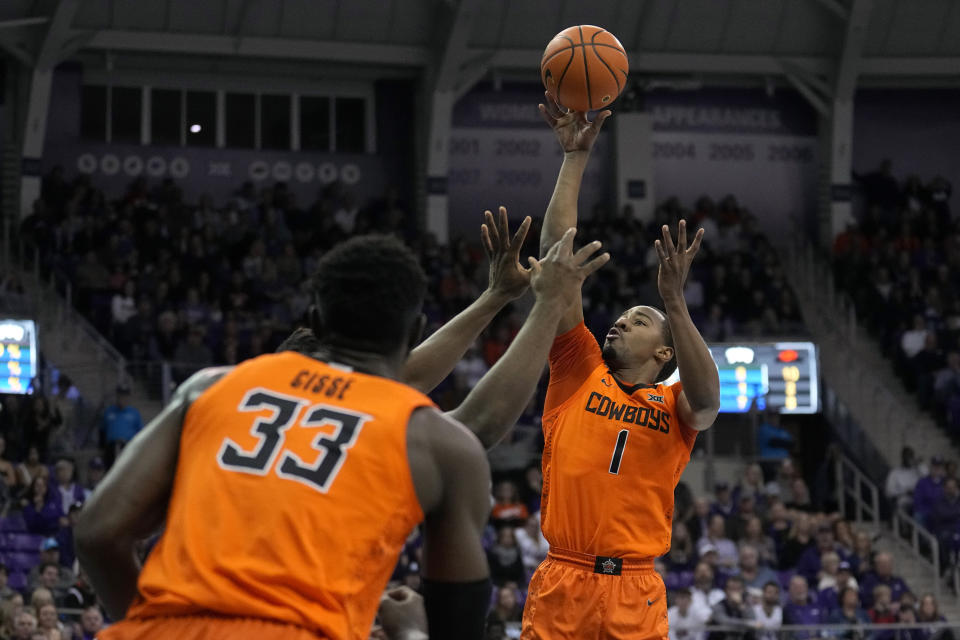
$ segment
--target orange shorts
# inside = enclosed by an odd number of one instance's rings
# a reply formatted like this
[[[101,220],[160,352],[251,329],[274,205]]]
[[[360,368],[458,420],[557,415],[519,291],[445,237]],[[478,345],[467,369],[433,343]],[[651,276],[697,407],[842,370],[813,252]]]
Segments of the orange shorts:
[[[321,640],[321,637],[304,628],[288,624],[260,619],[207,616],[185,616],[181,617],[163,617],[144,619],[125,619],[97,633],[96,640],[234,640],[250,638],[260,640]]]
[[[546,559],[536,571],[531,581],[523,615],[521,640],[581,640],[587,638],[610,640],[668,640],[668,627],[666,589],[662,579],[653,567],[653,560],[629,560],[601,558],[564,550],[551,549]]]

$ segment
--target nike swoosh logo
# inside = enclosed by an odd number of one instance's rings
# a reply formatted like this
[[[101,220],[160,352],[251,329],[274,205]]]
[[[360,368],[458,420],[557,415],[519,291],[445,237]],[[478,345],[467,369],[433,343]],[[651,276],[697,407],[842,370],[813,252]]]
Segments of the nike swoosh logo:
[[[659,600],[659,598],[652,600],[648,599],[647,602],[648,606],[652,606],[653,604]]]

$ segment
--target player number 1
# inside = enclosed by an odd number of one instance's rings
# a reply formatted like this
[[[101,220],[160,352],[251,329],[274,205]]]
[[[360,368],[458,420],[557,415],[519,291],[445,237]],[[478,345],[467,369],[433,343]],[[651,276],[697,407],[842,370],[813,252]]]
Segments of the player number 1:
[[[619,432],[608,472],[618,476],[622,457],[629,433],[629,430],[624,429]]]

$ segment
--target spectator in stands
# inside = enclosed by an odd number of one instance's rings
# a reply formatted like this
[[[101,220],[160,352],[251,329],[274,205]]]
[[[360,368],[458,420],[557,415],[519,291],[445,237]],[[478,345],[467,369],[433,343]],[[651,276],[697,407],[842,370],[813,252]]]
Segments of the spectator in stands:
[[[512,481],[502,481],[497,486],[495,492],[495,501],[491,513],[491,520],[495,526],[509,526],[514,527],[523,526],[529,516],[527,508],[520,499],[518,489]]]
[[[783,610],[783,618],[784,624],[793,625],[814,625],[821,624],[825,616],[819,605],[811,602],[809,596],[809,587],[806,579],[800,575],[794,575],[790,580],[788,593],[789,599]],[[795,638],[812,638],[814,634],[804,632],[795,634]]]
[[[124,384],[117,386],[116,395],[116,402],[105,410],[102,421],[102,430],[108,461],[112,463],[123,447],[144,427],[141,415],[137,408],[129,405],[130,393],[130,387]]]
[[[675,604],[668,609],[669,635],[669,640],[706,640],[704,631],[705,619],[700,616],[692,605],[691,590],[686,588],[681,588],[675,592]]]
[[[84,487],[88,494],[93,491],[105,475],[105,468],[104,459],[100,456],[94,456],[88,463],[87,480]]]
[[[923,349],[929,335],[930,335],[924,317],[920,314],[915,314],[913,318],[912,328],[904,332],[901,338],[900,345],[903,355],[907,360],[911,359]]]
[[[2,482],[2,493],[6,499],[13,495],[21,484],[15,466],[5,457],[6,447],[6,439],[0,434],[0,482]]]
[[[13,640],[32,640],[33,635],[37,628],[37,619],[29,610],[23,610],[15,617]]]
[[[70,506],[68,514],[68,522],[67,526],[62,527],[56,537],[60,551],[59,563],[62,567],[69,568],[73,567],[76,560],[74,538],[73,532],[76,526],[79,515],[82,508],[82,503],[78,502]],[[64,585],[67,586],[72,583],[72,574],[69,581]]]
[[[723,599],[713,607],[711,619],[712,624],[742,629],[745,631],[733,631],[713,632],[708,636],[709,640],[739,640],[754,639],[755,633],[746,630],[754,628],[754,609],[747,603],[744,581],[738,576],[730,576],[726,582]]]
[[[771,566],[780,566],[779,555],[792,531],[793,525],[790,520],[784,503],[778,498],[772,498],[769,504],[767,532],[774,543],[778,556],[778,560],[776,564]]]
[[[714,500],[711,505],[710,512],[711,516],[719,514],[723,517],[725,521],[730,519],[734,515],[735,507],[730,489],[729,483],[725,482],[717,482],[715,486]]]
[[[9,573],[7,566],[0,561],[0,599],[5,600],[17,593],[8,585]]]
[[[785,458],[780,462],[775,479],[767,483],[767,494],[778,497],[786,506],[794,501],[793,493],[793,482],[798,476],[794,463],[791,458]],[[778,416],[775,420],[779,421],[779,414],[770,414]]]
[[[549,548],[549,544],[543,535],[540,524],[540,513],[538,512],[529,517],[523,527],[516,528],[515,534],[521,553],[525,570],[530,576],[546,558]]]
[[[25,418],[24,432],[26,444],[37,448],[41,459],[45,459],[48,451],[50,434],[62,424],[62,417],[46,397],[35,390],[35,394],[28,405],[29,409]]]
[[[846,587],[840,592],[839,601],[839,606],[834,607],[827,619],[828,624],[840,624],[851,625],[872,623],[870,618],[860,605],[859,591],[852,587]],[[837,637],[852,640],[863,640],[870,635],[859,631],[837,632]]]
[[[81,615],[80,628],[80,633],[76,635],[77,640],[95,640],[96,634],[100,632],[104,627],[103,614],[98,606],[95,605],[86,607]]]
[[[197,371],[214,363],[213,351],[204,343],[204,330],[202,326],[193,325],[189,328],[186,341],[182,341],[174,351],[173,358],[176,365],[174,371],[176,380],[183,381]]]
[[[698,541],[706,535],[709,527],[710,507],[710,503],[708,499],[704,497],[699,497],[694,500],[694,513],[689,517],[685,523],[690,533],[691,538]]]
[[[762,461],[769,462],[789,460],[794,439],[791,433],[781,427],[780,414],[775,410],[767,408],[761,415],[757,429],[757,454]],[[752,407],[756,405],[756,398],[754,398]]]
[[[781,589],[779,583],[774,580],[764,585],[763,590],[762,601],[753,606],[754,616],[757,623],[757,628],[761,630],[756,640],[777,640],[778,636],[777,631],[781,628],[783,620],[783,612],[781,604]]]
[[[45,480],[49,478],[49,468],[41,460],[39,449],[35,446],[30,446],[27,450],[26,460],[20,464],[18,470],[24,485],[30,485],[35,477],[43,477]]]
[[[29,533],[44,535],[51,535],[56,533],[60,526],[60,518],[64,516],[58,499],[49,491],[46,478],[42,474],[34,478],[26,495],[21,501],[24,519]]]
[[[886,479],[885,488],[886,497],[890,500],[893,507],[903,509],[909,513],[912,509],[913,493],[920,476],[920,472],[914,451],[912,447],[904,446],[901,453],[901,466],[891,469]]]
[[[805,576],[811,585],[817,585],[824,555],[831,552],[837,556],[833,572],[840,559],[837,546],[835,542],[832,527],[826,524],[822,524],[818,528],[816,536],[816,546],[808,548],[799,559],[796,568],[799,574]]]
[[[946,622],[946,618],[940,613],[938,603],[934,595],[929,593],[922,596],[917,612],[917,621],[922,622],[933,623]],[[934,633],[929,632],[931,636]]]
[[[740,577],[743,581],[746,588],[751,589],[762,590],[767,583],[777,581],[777,576],[770,568],[759,564],[759,554],[756,548],[750,545],[744,545],[740,547],[739,564],[738,571],[734,574]]]
[[[960,351],[955,350],[950,350],[947,355],[946,366],[936,372],[934,382],[934,398],[937,403],[941,405],[945,404],[950,396],[960,391]]]
[[[727,527],[728,533],[733,540],[738,541],[742,539],[746,534],[746,530],[750,519],[756,517],[756,502],[754,496],[749,494],[743,494],[738,500],[735,512],[727,519]]]
[[[746,545],[753,546],[757,551],[759,555],[759,564],[768,567],[777,567],[777,555],[775,541],[769,536],[764,534],[762,522],[760,518],[756,516],[752,516],[747,521],[745,529],[739,543],[741,548]]]
[[[780,571],[793,569],[806,551],[814,547],[815,543],[812,534],[812,519],[807,513],[800,513],[793,522],[790,533],[779,553],[779,567]]]
[[[872,546],[873,540],[870,534],[865,531],[857,531],[855,538],[855,544],[854,551],[849,560],[855,575],[862,576],[869,572],[873,569],[874,555]]]
[[[713,547],[717,553],[719,566],[726,568],[734,568],[738,562],[738,553],[737,548],[733,541],[726,537],[725,532],[726,525],[724,517],[718,513],[711,516],[709,520],[709,526],[706,535],[698,541],[698,552],[703,556],[704,550],[708,545]]]
[[[89,583],[89,580],[84,571],[82,566],[78,565],[78,574],[77,578],[67,591],[64,603],[65,608],[79,609],[95,605],[98,601],[97,597]]]
[[[696,562],[696,550],[692,539],[686,526],[683,522],[675,521],[673,527],[670,550],[665,559],[668,566],[671,571],[676,572],[688,571],[692,570]]]
[[[55,463],[55,477],[57,484],[57,490],[61,504],[61,509],[64,514],[68,514],[72,506],[77,503],[82,503],[89,497],[89,493],[80,486],[76,481],[75,466],[72,459],[66,457],[62,457]],[[68,526],[69,522],[61,521],[61,526]]]
[[[903,593],[909,591],[905,582],[899,577],[893,574],[893,558],[891,554],[886,552],[877,553],[874,560],[874,570],[865,574],[861,582],[861,599],[865,606],[869,607],[873,605],[873,596],[876,586],[881,585],[887,586],[891,591],[890,595],[891,601],[897,601]]]
[[[691,589],[692,606],[697,616],[704,621],[708,620],[712,614],[713,607],[724,598],[724,592],[715,587],[715,572],[709,564],[701,561],[694,569],[694,583]]]
[[[522,556],[515,537],[514,530],[511,526],[503,526],[498,530],[497,541],[488,552],[488,562],[490,567],[491,579],[495,585],[501,586],[508,581],[513,581],[519,583],[525,583],[525,576]]]
[[[58,567],[58,575],[57,586],[64,590],[74,583],[75,577],[72,570],[63,560],[58,539],[50,537],[41,542],[39,564],[32,568],[28,576],[28,587],[34,589],[40,586],[45,586],[42,579],[41,569],[51,563]],[[73,555],[72,549],[69,555]]]
[[[919,626],[911,628],[910,627],[897,629],[893,635],[894,640],[927,640],[925,632]],[[917,618],[915,609],[911,607],[901,607],[898,609],[897,620],[899,624],[912,624],[917,623]]]
[[[791,489],[792,500],[786,503],[786,507],[791,510],[811,513],[817,510],[811,500],[809,489],[804,479],[800,477],[795,477],[792,482]]]
[[[41,563],[39,570],[39,579],[38,584],[44,589],[48,590],[52,598],[52,604],[62,607],[66,597],[66,589],[61,586],[61,567],[51,562]],[[40,604],[36,604],[35,607],[39,611]],[[41,604],[47,604],[45,598]],[[35,596],[39,589],[34,590]]]
[[[942,559],[956,563],[957,556],[960,552],[960,482],[956,478],[950,477],[943,482],[943,493],[934,506],[930,518],[930,527],[940,542]]]
[[[895,612],[892,605],[891,589],[888,585],[882,584],[876,584],[871,593],[872,606],[868,609],[868,614],[872,623],[877,624],[889,624],[897,621]]]
[[[61,635],[63,627],[58,618],[57,608],[50,603],[39,608],[37,612],[38,624],[38,630],[42,631],[46,640],[61,640]]]
[[[524,490],[526,494],[524,501],[530,513],[536,513],[540,511],[540,505],[542,486],[542,473],[539,465],[531,465],[526,469],[524,477],[525,481]]]
[[[855,537],[849,522],[841,519],[836,519],[833,523],[834,538],[841,556],[848,559],[853,552],[855,545]]]
[[[733,499],[736,504],[739,504],[743,496],[749,496],[753,498],[755,509],[762,514],[767,508],[766,502],[767,496],[763,481],[763,471],[759,464],[755,463],[748,465],[740,482],[735,488],[733,494]]]
[[[840,598],[840,594],[847,588],[853,588],[858,590],[858,602],[859,600],[859,585],[857,581],[853,576],[850,563],[848,561],[838,561],[836,573],[834,578],[825,582],[823,578],[821,578],[818,591],[817,600],[821,607],[825,611],[831,611],[839,606]]]
[[[518,602],[518,595],[516,589],[511,586],[504,586],[497,589],[496,594],[496,600],[495,604],[489,613],[487,619],[488,624],[493,621],[501,622],[508,626],[511,623],[520,623],[522,618],[522,608]]]

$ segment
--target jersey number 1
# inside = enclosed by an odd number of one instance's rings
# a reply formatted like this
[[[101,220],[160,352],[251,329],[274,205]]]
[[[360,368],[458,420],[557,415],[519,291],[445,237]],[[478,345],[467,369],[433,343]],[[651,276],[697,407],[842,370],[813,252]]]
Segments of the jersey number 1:
[[[298,426],[302,428],[317,428],[329,425],[336,426],[333,435],[321,434],[311,444],[320,454],[312,464],[308,464],[290,450],[284,451],[275,471],[278,476],[301,482],[323,493],[328,491],[345,460],[347,451],[355,442],[363,425],[370,416],[320,404],[308,408]],[[237,409],[244,412],[270,409],[274,414],[267,418],[257,418],[250,432],[261,440],[252,451],[246,451],[230,438],[225,438],[218,454],[218,462],[222,468],[232,471],[264,476],[268,473],[280,453],[286,432],[294,423],[302,407],[306,403],[303,399],[284,395],[261,388],[248,392]]]
[[[621,461],[629,433],[627,429],[619,431],[609,469],[609,473],[617,475],[619,474]]]

